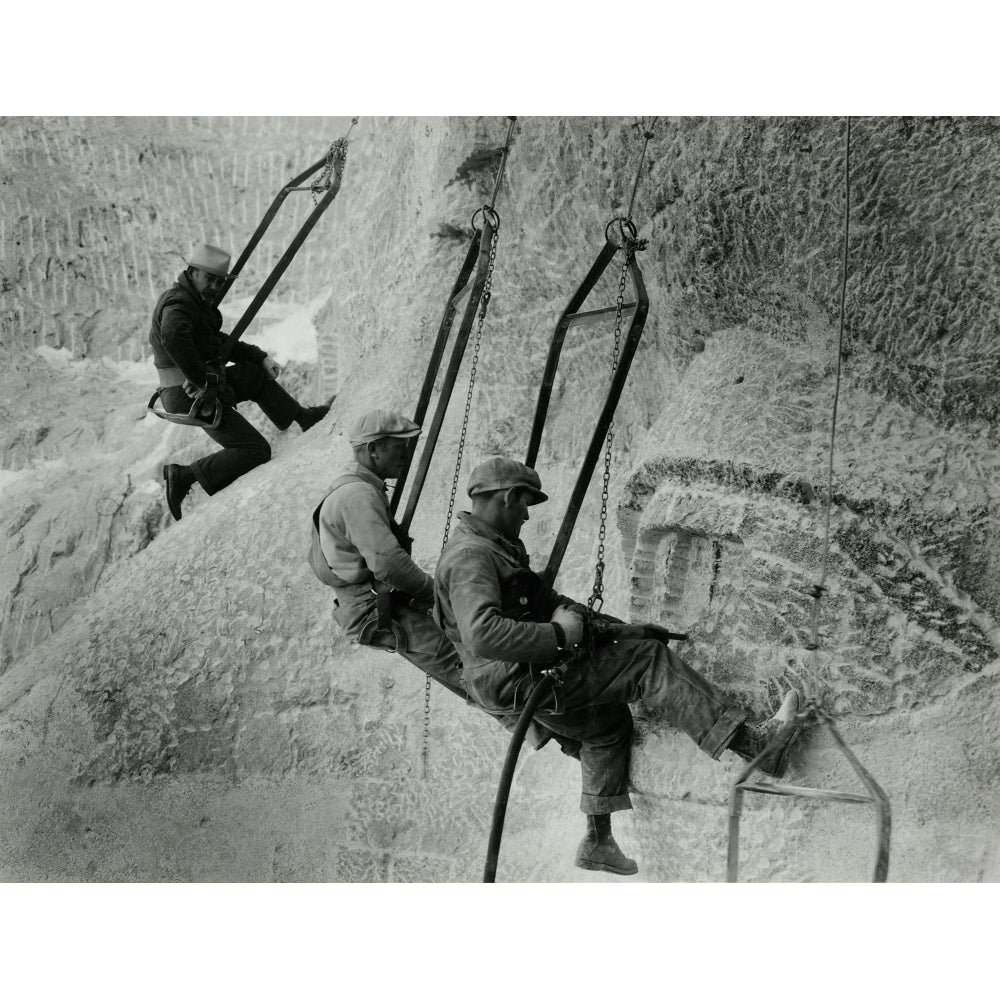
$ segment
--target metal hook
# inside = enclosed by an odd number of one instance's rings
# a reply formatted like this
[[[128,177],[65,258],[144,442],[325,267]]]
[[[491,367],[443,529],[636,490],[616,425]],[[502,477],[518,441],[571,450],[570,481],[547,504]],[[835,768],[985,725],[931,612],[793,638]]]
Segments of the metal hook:
[[[475,231],[482,231],[477,229],[476,222],[477,218],[482,212],[484,224],[488,221],[494,230],[499,229],[500,220],[498,215],[491,205],[485,205],[477,210],[472,217],[471,223],[472,227]]]

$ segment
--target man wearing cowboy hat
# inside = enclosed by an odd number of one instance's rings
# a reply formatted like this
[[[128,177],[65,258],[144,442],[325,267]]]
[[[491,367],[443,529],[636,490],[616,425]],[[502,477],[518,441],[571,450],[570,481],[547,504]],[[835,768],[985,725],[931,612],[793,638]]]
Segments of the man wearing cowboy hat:
[[[749,726],[745,713],[657,638],[622,639],[581,648],[588,609],[557,593],[528,571],[529,559],[519,535],[531,506],[548,500],[536,471],[520,462],[499,456],[483,463],[472,471],[468,488],[473,511],[463,512],[438,562],[435,577],[435,619],[460,653],[466,687],[472,699],[489,712],[516,712],[530,696],[537,674],[534,667],[556,662],[570,650],[576,655],[553,694],[538,711],[546,729],[579,741],[582,776],[581,810],[587,815],[587,832],[576,853],[576,866],[623,875],[636,874],[639,866],[619,849],[611,830],[611,812],[632,808],[627,785],[633,719],[628,704],[638,702],[661,713],[670,724],[687,733],[705,753],[717,760],[726,748],[751,761],[776,733],[782,739],[758,766],[767,773],[780,776],[786,764],[788,747],[798,731],[790,721],[798,707],[798,693],[789,691],[776,717],[762,726]],[[533,577],[530,620],[525,616],[524,577]]]
[[[202,427],[224,449],[189,465],[167,464],[163,468],[168,508],[176,521],[182,517],[181,503],[196,481],[211,496],[271,457],[267,440],[234,408],[238,402],[253,401],[278,428],[285,431],[294,421],[305,431],[324,417],[330,406],[303,407],[276,382],[281,367],[260,348],[239,340],[232,353],[232,363],[220,371],[217,358],[226,338],[221,333],[222,317],[214,302],[229,276],[230,255],[217,247],[203,243],[195,247],[175,284],[159,298],[153,312],[150,340],[161,389],[160,398],[165,409],[172,413],[189,413],[194,399],[203,401],[203,411],[210,414],[219,403],[222,417],[216,427]]]

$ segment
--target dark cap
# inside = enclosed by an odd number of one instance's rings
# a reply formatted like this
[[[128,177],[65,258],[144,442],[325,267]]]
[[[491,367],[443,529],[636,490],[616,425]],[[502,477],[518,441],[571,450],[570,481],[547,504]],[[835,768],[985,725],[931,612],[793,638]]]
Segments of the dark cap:
[[[421,427],[398,412],[384,409],[375,409],[362,414],[349,426],[348,439],[352,445],[360,445],[387,437],[408,438],[421,434]]]
[[[475,468],[470,477],[467,492],[470,497],[478,494],[513,488],[523,488],[531,494],[528,504],[533,505],[546,501],[549,497],[540,488],[540,478],[535,470],[518,461],[502,457],[495,457],[485,461]]]

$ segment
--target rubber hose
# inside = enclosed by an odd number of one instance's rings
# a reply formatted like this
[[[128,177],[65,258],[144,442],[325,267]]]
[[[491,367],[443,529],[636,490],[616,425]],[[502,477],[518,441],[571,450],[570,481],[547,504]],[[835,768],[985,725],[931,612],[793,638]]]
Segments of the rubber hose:
[[[506,809],[515,768],[526,733],[539,704],[549,692],[555,682],[555,674],[546,673],[534,688],[525,705],[512,734],[500,778],[495,804],[483,880],[484,883],[494,883]]]

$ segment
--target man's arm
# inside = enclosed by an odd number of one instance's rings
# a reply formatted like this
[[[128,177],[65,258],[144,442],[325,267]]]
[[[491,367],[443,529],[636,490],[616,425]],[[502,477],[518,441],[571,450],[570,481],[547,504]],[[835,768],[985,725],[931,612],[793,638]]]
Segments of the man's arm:
[[[489,553],[477,547],[462,550],[455,558],[445,560],[438,570],[438,584],[449,600],[463,646],[476,657],[514,662],[527,661],[543,662],[554,659],[558,655],[557,631],[551,623],[519,621],[503,616],[499,577]]]
[[[254,362],[260,364],[267,357],[267,353],[261,348],[249,343],[239,340],[236,344],[230,356],[230,360],[235,361],[241,361]]]
[[[358,551],[375,578],[394,588],[426,602],[433,601],[433,579],[418,566],[400,545],[390,527],[388,511],[383,500],[372,486],[360,484],[356,487],[346,486],[340,489],[346,492],[342,500],[349,501],[338,506],[344,521],[346,538]]]
[[[206,383],[207,375],[196,341],[195,326],[187,312],[179,305],[169,305],[164,309],[160,318],[160,338],[163,349],[188,380],[201,387]]]

